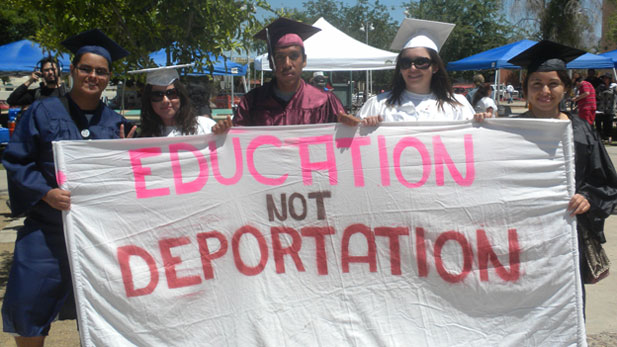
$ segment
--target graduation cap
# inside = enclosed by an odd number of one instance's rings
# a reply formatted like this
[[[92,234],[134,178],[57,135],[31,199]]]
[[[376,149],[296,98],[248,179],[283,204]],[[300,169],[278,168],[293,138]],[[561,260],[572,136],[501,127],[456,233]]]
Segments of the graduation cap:
[[[537,72],[555,71],[566,70],[566,64],[569,62],[586,53],[585,51],[562,45],[548,40],[544,40],[537,43],[509,60],[507,62],[527,69],[528,73]]]
[[[254,35],[254,38],[264,40],[273,48],[295,45],[304,46],[303,41],[321,30],[321,29],[299,22],[285,18],[279,18]]]
[[[321,29],[296,21],[281,17],[277,19],[253,36],[254,38],[264,40],[267,42],[270,66],[274,70],[276,69],[272,57],[275,48],[286,47],[294,45],[304,47],[303,41],[321,30]]]
[[[456,24],[418,19],[405,18],[402,22],[396,35],[391,45],[391,49],[399,51],[406,48],[423,47],[432,49],[438,52],[441,48],[449,36]]]
[[[80,33],[65,40],[61,44],[63,45],[76,55],[79,55],[85,53],[92,53],[100,55],[106,58],[110,63],[129,55],[129,52],[127,51],[97,28]]]
[[[179,75],[177,69],[186,67],[190,67],[194,65],[194,63],[189,64],[177,65],[151,68],[129,71],[128,74],[147,73],[146,82],[148,84],[156,86],[166,86],[170,85],[177,79],[179,79]]]

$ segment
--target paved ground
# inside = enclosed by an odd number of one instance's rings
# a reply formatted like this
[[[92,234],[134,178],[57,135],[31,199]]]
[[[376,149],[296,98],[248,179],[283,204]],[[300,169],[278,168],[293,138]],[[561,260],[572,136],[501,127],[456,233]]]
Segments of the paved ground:
[[[589,345],[593,347],[617,347],[617,214],[608,218],[605,227],[608,242],[604,245],[609,258],[613,260],[614,273],[596,285],[587,286],[587,320],[586,325]],[[16,228],[22,224],[22,220],[10,218],[8,209],[6,205],[7,194],[5,171],[0,169],[0,298],[3,297],[6,283],[11,262]],[[54,323],[49,336],[46,341],[46,347],[64,347],[79,346],[79,338],[75,321],[63,321]],[[14,347],[15,345],[12,337],[4,333],[0,333],[0,346],[9,347]],[[617,164],[617,146],[606,146],[613,162]],[[521,113],[525,111],[524,104],[517,102],[511,106],[513,113]]]

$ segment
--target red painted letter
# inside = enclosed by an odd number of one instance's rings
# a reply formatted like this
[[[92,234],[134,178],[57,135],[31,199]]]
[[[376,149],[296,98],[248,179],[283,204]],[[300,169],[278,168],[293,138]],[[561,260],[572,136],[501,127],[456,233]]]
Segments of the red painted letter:
[[[295,264],[298,271],[302,272],[306,271],[298,254],[298,253],[302,245],[302,241],[301,237],[297,231],[291,228],[283,227],[271,227],[272,246],[276,269],[276,273],[285,273],[284,255],[290,255]],[[292,239],[291,245],[283,249],[279,234],[284,233],[290,235]]]
[[[388,237],[389,241],[390,257],[391,273],[394,275],[401,275],[400,243],[399,241],[399,237],[405,235],[409,235],[408,228],[404,227],[376,227],[375,230],[375,236],[381,236]]]
[[[228,243],[224,235],[216,231],[208,232],[200,233],[196,236],[199,248],[205,280],[214,278],[213,268],[212,265],[212,260],[218,258],[222,257],[226,252],[228,247]],[[218,239],[220,246],[218,250],[214,253],[210,253],[207,241],[208,238],[214,238]]]
[[[487,270],[489,261],[491,262],[499,277],[506,281],[516,281],[520,276],[520,272],[519,268],[520,262],[520,248],[516,229],[508,229],[509,253],[510,270],[509,271],[501,264],[490,243],[484,230],[477,230],[478,254],[478,260],[480,272],[480,277],[481,281],[488,281],[488,274]]]
[[[473,257],[473,253],[471,247],[463,234],[455,231],[448,231],[440,235],[435,242],[435,262],[436,268],[440,276],[445,280],[451,283],[461,282],[468,274],[471,270]],[[450,273],[445,269],[442,258],[442,248],[449,239],[459,243],[462,249],[464,263],[460,274],[456,275]]]
[[[249,276],[253,276],[262,272],[266,265],[268,257],[268,248],[264,236],[255,228],[251,226],[243,226],[235,232],[232,241],[232,249],[234,257],[234,261],[237,268],[242,274]],[[242,259],[240,253],[240,240],[244,234],[250,234],[254,236],[258,243],[259,249],[261,255],[259,263],[253,267],[246,265]],[[255,253],[252,249],[250,253]]]
[[[188,237],[182,237],[180,238],[164,239],[159,241],[159,246],[166,274],[168,286],[170,288],[177,288],[195,285],[201,283],[201,279],[198,275],[185,277],[178,277],[176,271],[175,266],[182,263],[182,258],[172,256],[170,249],[174,247],[190,244],[190,241]]]
[[[376,247],[373,233],[371,231],[366,225],[360,224],[354,224],[347,227],[344,232],[342,239],[342,266],[343,272],[348,273],[349,271],[349,263],[368,263],[370,272],[377,272],[376,259]],[[365,238],[367,243],[368,253],[366,256],[353,256],[349,254],[349,241],[354,234],[362,234]]]
[[[146,295],[152,293],[158,284],[159,276],[154,258],[144,249],[136,246],[131,245],[129,246],[122,246],[117,249],[117,256],[127,297]],[[150,281],[146,287],[139,289],[135,289],[133,281],[133,278],[129,260],[131,256],[137,256],[142,258],[148,266],[150,271]]]
[[[318,272],[319,275],[328,275],[327,256],[325,248],[325,235],[332,235],[335,233],[333,227],[306,227],[301,229],[302,236],[315,238],[316,256],[316,260]]]

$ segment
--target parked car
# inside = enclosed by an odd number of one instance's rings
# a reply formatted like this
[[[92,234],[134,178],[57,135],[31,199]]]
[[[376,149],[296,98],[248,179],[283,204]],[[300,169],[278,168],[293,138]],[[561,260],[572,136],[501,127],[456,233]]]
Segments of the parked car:
[[[456,83],[458,84],[453,84],[453,87],[454,93],[458,94],[467,95],[468,92],[472,90],[475,86],[474,84],[470,84]]]

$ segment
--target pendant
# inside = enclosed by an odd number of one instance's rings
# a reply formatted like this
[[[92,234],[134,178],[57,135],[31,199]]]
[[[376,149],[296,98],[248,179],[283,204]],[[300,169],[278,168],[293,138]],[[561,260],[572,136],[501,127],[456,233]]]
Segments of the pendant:
[[[83,138],[88,138],[90,135],[90,131],[87,129],[83,129],[82,131],[81,129],[81,134]]]

